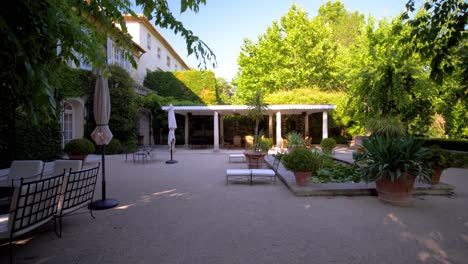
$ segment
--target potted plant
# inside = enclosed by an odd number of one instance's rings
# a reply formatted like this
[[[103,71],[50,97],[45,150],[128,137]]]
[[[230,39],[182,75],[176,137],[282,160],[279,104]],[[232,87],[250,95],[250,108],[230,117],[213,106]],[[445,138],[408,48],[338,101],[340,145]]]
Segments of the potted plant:
[[[266,147],[266,142],[262,142],[262,140],[259,134],[259,125],[260,121],[267,112],[268,107],[264,102],[264,98],[262,92],[258,89],[248,101],[247,103],[248,107],[248,116],[255,121],[254,133],[255,131],[252,148],[244,152],[249,168],[259,168],[263,166],[264,161],[264,157],[271,146]]]
[[[332,156],[333,154],[333,150],[336,146],[336,140],[332,138],[325,138],[321,141],[320,145],[323,153],[326,155]]]
[[[74,159],[85,160],[87,155],[91,154],[95,152],[95,147],[93,143],[89,140],[84,138],[80,138],[78,139],[73,139],[68,142],[64,147],[64,152],[67,153],[67,154],[70,159]]]
[[[293,149],[290,153],[286,154],[282,157],[282,162],[285,168],[295,173],[296,184],[299,186],[303,186],[307,185],[307,179],[312,176],[312,174],[318,170],[320,166],[319,160],[320,156],[319,152],[312,151],[306,148],[302,147],[298,147]]]
[[[433,184],[437,184],[440,182],[440,178],[442,173],[444,169],[450,167],[450,161],[449,154],[437,145],[434,145],[429,148],[430,152],[430,154],[427,160],[430,165],[431,166],[433,171],[431,179],[431,183]]]
[[[295,148],[299,147],[303,147],[305,146],[305,142],[301,134],[297,132],[293,131],[286,135],[286,147],[291,151]]]
[[[407,206],[412,204],[412,190],[416,178],[429,182],[431,175],[431,171],[426,161],[429,154],[429,150],[421,147],[421,143],[409,137],[395,137],[375,136],[363,140],[363,146],[366,150],[365,154],[358,156],[362,160],[367,161],[361,164],[360,170],[363,178],[366,182],[374,181],[376,185],[379,200],[396,205]]]

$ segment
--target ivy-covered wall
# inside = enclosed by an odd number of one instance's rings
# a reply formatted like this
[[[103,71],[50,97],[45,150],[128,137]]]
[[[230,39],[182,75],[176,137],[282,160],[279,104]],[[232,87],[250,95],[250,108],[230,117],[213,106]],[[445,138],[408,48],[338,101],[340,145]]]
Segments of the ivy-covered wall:
[[[214,73],[210,71],[201,71],[189,70],[191,71],[175,72],[169,72],[157,71],[148,73],[144,81],[144,86],[156,91],[160,96],[167,97],[172,97],[179,101],[190,101],[207,105],[216,104],[220,101],[217,97],[216,88],[216,79]]]
[[[108,80],[109,89],[111,100],[111,114],[109,122],[109,127],[113,134],[113,136],[125,145],[136,145],[136,130],[138,119],[138,114],[137,95],[134,89],[134,81],[126,71],[120,67],[112,65],[114,66],[110,66],[110,74]],[[88,110],[88,114],[85,129],[85,137],[90,138],[91,133],[95,127],[95,123],[93,113],[94,89],[95,82],[91,86],[85,87],[88,98],[86,102],[86,107]]]

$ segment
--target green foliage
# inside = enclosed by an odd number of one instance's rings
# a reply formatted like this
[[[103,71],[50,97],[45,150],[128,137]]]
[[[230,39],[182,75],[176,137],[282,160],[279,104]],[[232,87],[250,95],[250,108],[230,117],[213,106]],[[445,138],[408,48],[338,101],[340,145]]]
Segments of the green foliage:
[[[299,133],[295,131],[289,132],[286,136],[287,141],[286,146],[289,150],[291,150],[298,147],[303,147],[305,146],[305,142],[303,136]]]
[[[357,183],[361,181],[361,175],[357,166],[354,166],[342,164],[335,164],[334,166],[330,167],[323,168],[318,170],[316,178],[318,183],[347,183],[352,182]]]
[[[314,162],[319,154],[311,151],[305,148],[294,148],[290,153],[286,154],[282,157],[282,162],[285,168],[289,170],[294,172],[299,171],[316,171],[318,168],[318,164],[314,163]]]
[[[433,168],[440,169],[444,169],[450,167],[450,153],[441,149],[438,145],[434,145],[429,148],[430,152],[430,153],[426,160],[429,162],[432,167]]]
[[[201,71],[189,70],[191,71],[175,72],[165,72],[161,71],[149,72],[145,78],[144,85],[149,88],[156,91],[160,96],[167,97],[172,97],[182,102],[183,100],[196,102],[208,105],[217,103],[217,92],[216,88],[217,86],[215,77],[213,72],[209,71]]]
[[[62,100],[67,98],[85,96],[92,89],[94,89],[96,81],[96,77],[90,71],[81,69],[74,69],[64,64],[58,69],[57,74],[59,78],[57,85],[57,100]]]
[[[367,139],[363,139],[363,146],[367,152],[361,157],[361,161],[365,161],[361,169],[362,176],[365,181],[374,181],[383,178],[389,178],[393,183],[401,179],[406,181],[407,173],[426,181],[430,182],[432,172],[426,161],[430,154],[429,150],[421,147],[421,143],[417,142],[412,138],[393,138],[376,136]]]
[[[195,54],[196,58],[205,66],[210,62],[215,63],[215,56],[208,46],[173,16],[167,1],[138,0],[132,4],[128,0],[101,1],[23,0],[3,7],[0,11],[0,47],[3,52],[0,54],[1,96],[1,119],[5,125],[0,134],[5,134],[6,140],[1,139],[2,147],[6,147],[6,153],[12,153],[4,158],[8,160],[15,159],[17,137],[15,132],[16,122],[14,113],[19,109],[32,117],[31,121],[37,123],[44,122],[48,119],[54,119],[57,113],[57,87],[61,80],[60,69],[63,62],[71,61],[78,66],[82,60],[96,68],[107,69],[107,55],[104,47],[108,37],[112,38],[117,45],[124,50],[123,56],[136,66],[133,56],[134,45],[128,31],[122,14],[129,14],[136,18],[134,8],[140,9],[147,18],[158,26],[169,29],[182,36],[186,40],[188,54]],[[190,10],[198,13],[199,6],[205,4],[207,0],[181,0],[181,13]],[[71,88],[64,96],[79,94]]]
[[[109,86],[111,101],[111,116],[109,122],[109,126],[115,138],[125,142],[135,137],[136,125],[138,121],[138,115],[135,97],[137,96],[134,90],[134,82],[127,72],[123,69],[117,66],[111,66],[110,70],[111,74],[109,78]]]
[[[268,106],[264,101],[264,96],[260,89],[259,89],[248,99],[247,103],[248,109],[248,113],[247,113],[250,118],[255,121],[254,140],[254,145],[255,149],[253,150],[257,151],[258,144],[259,140],[259,123],[261,119],[263,119],[264,115],[267,113]]]
[[[54,160],[60,157],[61,153],[61,131],[60,124],[58,119],[53,119],[36,123],[31,120],[31,117],[23,113],[17,115],[16,131],[17,133],[17,143],[15,155],[16,159],[27,159],[50,160]]]
[[[402,15],[403,21],[411,26],[411,35],[406,38],[402,39],[402,43],[415,42],[419,44],[412,47],[424,57],[430,60],[431,78],[441,84],[446,74],[450,75],[458,66],[456,60],[452,60],[453,50],[461,43],[466,41],[466,26],[468,23],[468,3],[463,0],[431,0],[425,1],[416,14],[410,15],[415,10],[414,6],[415,0],[409,0],[406,6],[407,10]],[[465,76],[468,76],[468,68],[464,67]]]
[[[226,104],[230,104],[232,100],[231,99],[234,93],[234,87],[223,78],[219,77],[217,78],[216,79],[216,93],[217,103],[222,105]]]
[[[330,167],[333,166],[333,159],[316,151],[311,151],[308,149],[302,147],[298,147],[293,149],[289,154],[284,154],[282,158],[282,162],[285,168],[289,170],[294,172],[299,171],[311,171],[313,176],[320,168]]]
[[[394,116],[389,116],[385,117],[384,116],[376,118],[370,118],[367,123],[367,128],[372,134],[372,136],[390,137],[394,137],[399,138],[406,135],[406,132],[403,124],[398,117]]]
[[[323,153],[327,155],[331,155],[333,151],[333,150],[336,146],[336,140],[332,138],[325,138],[321,141],[320,145]]]
[[[66,145],[65,143],[64,151],[65,153],[73,155],[86,155],[91,154],[95,152],[95,147],[93,143],[89,140],[84,138],[80,138],[78,139],[74,139],[70,140]]]
[[[113,138],[106,147],[105,152],[106,154],[110,155],[114,154],[118,154],[122,153],[122,147],[121,143],[118,139],[114,138]]]

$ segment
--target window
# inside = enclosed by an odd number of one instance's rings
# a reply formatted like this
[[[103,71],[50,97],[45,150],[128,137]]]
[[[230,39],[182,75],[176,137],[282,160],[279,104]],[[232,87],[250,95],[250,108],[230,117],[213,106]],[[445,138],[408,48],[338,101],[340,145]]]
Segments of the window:
[[[157,49],[157,56],[160,60],[161,56],[161,49],[159,46]]]
[[[150,33],[147,33],[147,47],[150,51],[151,49],[151,37]]]
[[[169,56],[167,56],[167,67],[170,68],[171,62],[171,60]]]
[[[113,61],[114,63],[118,63],[120,59],[120,51],[116,45],[113,45]]]
[[[179,70],[178,69],[178,65],[176,63],[175,65],[175,71]]]
[[[62,124],[63,142],[64,144],[68,143],[72,138],[73,140],[73,109],[71,105],[71,104],[65,102],[63,106],[63,117]]]

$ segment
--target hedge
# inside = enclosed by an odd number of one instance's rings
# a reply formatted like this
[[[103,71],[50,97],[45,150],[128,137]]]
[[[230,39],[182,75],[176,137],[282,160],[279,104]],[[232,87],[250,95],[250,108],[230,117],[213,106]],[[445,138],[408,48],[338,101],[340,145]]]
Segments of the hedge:
[[[433,145],[438,145],[442,148],[448,150],[464,151],[468,151],[468,140],[462,139],[455,139],[435,138],[417,138],[417,140],[424,141],[423,146],[428,147],[432,146]]]
[[[172,97],[179,101],[189,101],[202,103],[208,105],[217,103],[218,101],[216,90],[216,79],[214,73],[210,71],[201,71],[189,70],[191,71],[175,72],[166,72],[160,71],[148,72],[144,81],[144,86],[156,91],[160,96],[167,97]]]

